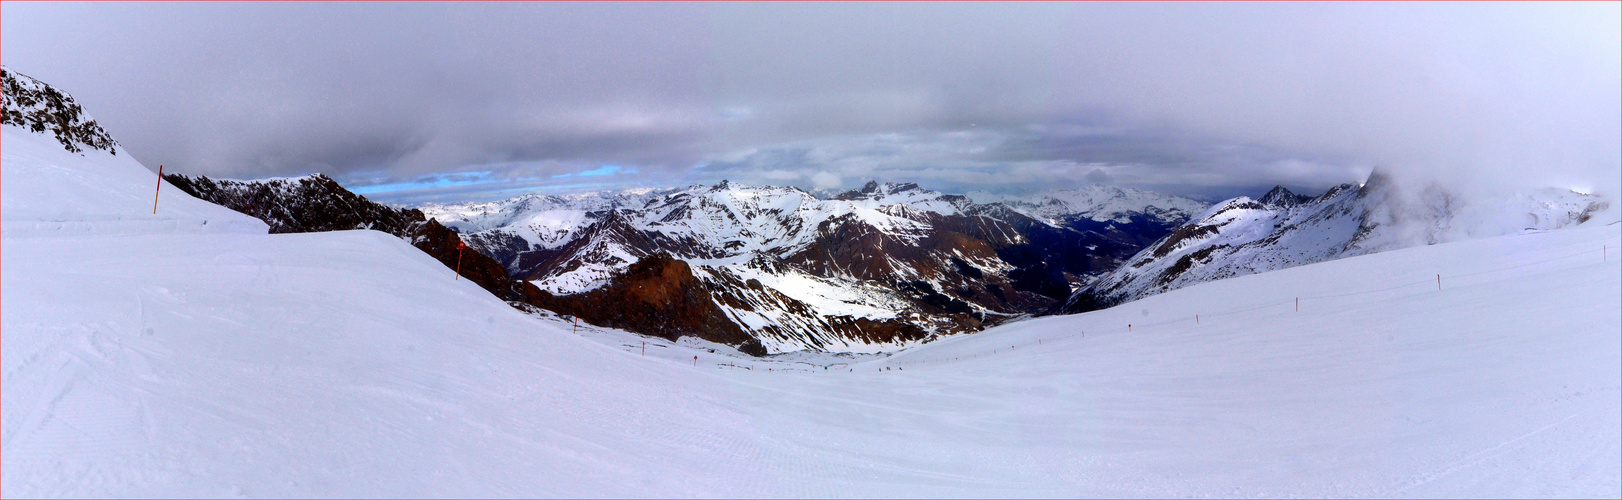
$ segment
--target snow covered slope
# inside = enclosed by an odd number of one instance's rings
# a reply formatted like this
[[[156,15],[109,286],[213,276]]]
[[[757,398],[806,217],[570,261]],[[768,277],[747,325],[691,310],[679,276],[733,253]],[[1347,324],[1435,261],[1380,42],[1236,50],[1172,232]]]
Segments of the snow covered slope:
[[[269,228],[261,221],[211,203],[199,200],[166,183],[159,189],[158,176],[125,153],[116,155],[100,150],[69,152],[54,138],[13,125],[0,125],[0,149],[4,164],[0,179],[5,194],[0,200],[0,231],[7,235],[37,234],[44,235],[139,234],[155,232],[230,232],[265,233]],[[153,213],[154,189],[158,189],[157,212]]]
[[[1092,310],[1199,283],[1406,247],[1534,230],[1556,229],[1579,224],[1610,208],[1610,202],[1600,197],[1566,190],[1547,189],[1469,204],[1435,183],[1418,190],[1401,188],[1391,179],[1375,172],[1364,185],[1340,185],[1315,198],[1298,195],[1278,186],[1257,201],[1244,196],[1219,203],[1132,257],[1124,264],[1075,293],[1063,308],[1070,312]]]

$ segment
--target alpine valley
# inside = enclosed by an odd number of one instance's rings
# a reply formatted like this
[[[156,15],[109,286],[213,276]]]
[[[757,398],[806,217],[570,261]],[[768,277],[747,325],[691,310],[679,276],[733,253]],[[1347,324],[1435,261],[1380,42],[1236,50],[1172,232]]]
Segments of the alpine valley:
[[[264,219],[274,233],[376,228],[407,239],[449,264],[455,260],[453,237],[468,244],[480,284],[506,300],[583,319],[588,322],[671,339],[692,336],[737,347],[758,356],[793,351],[880,352],[956,333],[973,332],[1017,317],[1051,311],[1080,286],[1113,269],[1205,208],[1205,202],[1127,188],[1095,186],[980,204],[964,196],[939,193],[910,184],[870,182],[860,189],[822,198],[797,188],[746,186],[728,182],[677,189],[644,189],[559,196],[534,194],[497,202],[396,209],[371,202],[319,174],[302,178],[244,181],[170,175],[167,180],[189,193]],[[491,273],[490,258],[506,272]],[[444,226],[458,234],[428,232]]]
[[[860,189],[822,198],[794,187],[757,187],[726,182],[675,189],[641,189],[565,195],[532,194],[496,202],[392,208],[351,193],[326,175],[247,181],[169,175],[166,179],[190,194],[262,219],[274,233],[374,228],[401,237],[518,308],[550,311],[594,324],[675,340],[686,335],[731,346],[755,356],[804,350],[861,353],[885,352],[1034,315],[1092,311],[1199,283],[1394,249],[1576,225],[1610,206],[1598,196],[1554,188],[1518,194],[1487,204],[1469,205],[1440,185],[1407,188],[1377,171],[1364,184],[1344,184],[1312,198],[1278,186],[1258,199],[1239,197],[1209,206],[1190,199],[1126,188],[1094,186],[984,203],[907,184],[870,182]]]
[[[860,189],[823,197],[792,187],[748,186],[729,182],[672,189],[640,189],[564,195],[531,194],[497,202],[429,205],[410,209],[387,207],[352,193],[326,175],[247,181],[168,175],[167,180],[190,194],[262,219],[274,233],[374,228],[401,237],[518,308],[550,311],[594,324],[675,340],[686,335],[727,345],[756,356],[805,350],[862,353],[885,352],[1034,315],[1091,311],[1204,282],[1406,247],[1575,225],[1610,206],[1599,196],[1549,188],[1472,206],[1438,184],[1409,188],[1377,171],[1364,184],[1344,184],[1312,198],[1278,186],[1258,199],[1239,197],[1208,206],[1195,200],[1133,189],[1098,185],[982,203],[909,184],[869,182]]]

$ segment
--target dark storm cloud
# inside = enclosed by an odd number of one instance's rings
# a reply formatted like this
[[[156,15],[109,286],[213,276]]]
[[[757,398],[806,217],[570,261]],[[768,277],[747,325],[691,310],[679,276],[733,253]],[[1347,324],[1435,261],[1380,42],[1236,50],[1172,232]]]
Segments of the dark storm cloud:
[[[1476,184],[1561,184],[1615,191],[1622,154],[1622,55],[1617,4],[1328,4],[1084,3],[1080,4],[276,3],[4,3],[0,59],[11,68],[70,90],[137,158],[186,172],[248,178],[322,171],[392,201],[496,196],[523,189],[570,189],[733,180],[827,188],[848,187],[871,178],[914,181],[941,188],[1016,190],[1093,182],[1118,183],[1219,197],[1280,183],[1309,190],[1358,179],[1373,167]]]

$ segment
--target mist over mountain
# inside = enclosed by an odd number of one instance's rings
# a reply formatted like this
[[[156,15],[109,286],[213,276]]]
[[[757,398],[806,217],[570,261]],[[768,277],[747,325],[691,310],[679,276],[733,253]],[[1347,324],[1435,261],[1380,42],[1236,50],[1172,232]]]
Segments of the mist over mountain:
[[[1385,251],[1478,238],[1559,229],[1595,220],[1616,221],[1615,200],[1565,189],[1547,188],[1496,198],[1467,198],[1437,183],[1406,183],[1376,170],[1363,184],[1343,184],[1315,197],[1297,194],[1278,186],[1258,199],[1239,197],[1216,204],[1126,261],[1123,265],[1084,286],[1066,301],[1063,312],[1074,313],[1096,310],[1199,283]]]

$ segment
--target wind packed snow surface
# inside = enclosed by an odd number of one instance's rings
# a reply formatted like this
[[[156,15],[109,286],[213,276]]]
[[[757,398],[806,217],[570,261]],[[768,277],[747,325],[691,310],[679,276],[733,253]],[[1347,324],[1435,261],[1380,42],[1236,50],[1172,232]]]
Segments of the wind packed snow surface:
[[[117,201],[138,189],[97,175],[116,166],[110,156],[32,157],[9,126],[3,139],[4,261],[0,278],[0,497],[179,497],[790,496],[1339,497],[1619,497],[1621,463],[1618,226],[1601,221],[1567,229],[1404,249],[1197,285],[1098,312],[1026,321],[922,345],[892,356],[741,358],[711,344],[658,342],[644,355],[629,333],[577,335],[555,318],[520,313],[396,238],[374,231],[271,235],[259,231],[171,231],[214,217],[202,209],[167,226],[136,216],[151,209]],[[67,208],[20,192],[44,187],[86,202]]]

